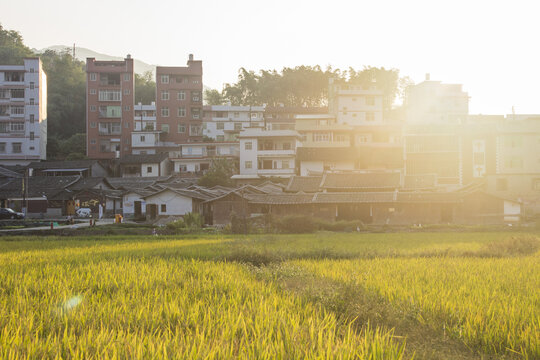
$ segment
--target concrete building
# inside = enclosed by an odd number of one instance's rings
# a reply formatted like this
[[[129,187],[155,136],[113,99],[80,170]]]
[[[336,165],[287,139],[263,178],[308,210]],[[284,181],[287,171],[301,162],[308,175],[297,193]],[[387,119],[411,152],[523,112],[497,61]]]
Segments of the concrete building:
[[[329,104],[328,110],[330,114],[334,115],[338,124],[346,124],[354,126],[371,125],[380,125],[384,123],[383,114],[383,94],[381,90],[377,89],[376,85],[368,86],[359,85],[338,81],[334,79],[330,79],[329,86],[328,100]]]
[[[295,130],[275,130],[249,129],[240,133],[239,137],[240,141],[240,175],[233,175],[233,179],[243,180],[256,179],[263,177],[289,177],[295,174],[295,162],[296,150],[300,145],[300,135]]]
[[[426,78],[424,82],[411,86],[408,91],[405,101],[407,109],[407,124],[443,124],[447,125],[464,123],[468,114],[469,98],[468,93],[463,91],[461,84],[444,84],[439,81],[434,81],[430,80],[430,75],[426,73]]]
[[[47,78],[39,58],[24,58],[24,65],[0,65],[0,165],[26,165],[32,161],[46,160],[47,130]]]
[[[224,142],[237,141],[237,136],[242,130],[253,127],[264,127],[264,116],[265,106],[242,106],[220,105],[204,106],[204,112],[203,135],[219,142]]]
[[[163,141],[178,144],[190,142],[202,142],[202,137],[203,101],[202,61],[193,59],[193,55],[191,53],[186,67],[166,67],[158,66],[156,69],[156,110],[157,130],[162,131]]]
[[[131,153],[131,133],[134,128],[134,73],[133,60],[129,54],[123,61],[97,61],[93,58],[87,58],[86,68],[87,78],[86,107],[87,151],[87,156],[94,159],[111,159],[120,157]]]
[[[210,142],[208,143],[192,143],[180,144],[175,151],[170,151],[169,156],[174,165],[173,169],[175,173],[186,174],[199,174],[209,169],[212,163],[212,159],[217,158],[226,158],[234,162],[237,162],[239,157],[239,146],[238,142]]]

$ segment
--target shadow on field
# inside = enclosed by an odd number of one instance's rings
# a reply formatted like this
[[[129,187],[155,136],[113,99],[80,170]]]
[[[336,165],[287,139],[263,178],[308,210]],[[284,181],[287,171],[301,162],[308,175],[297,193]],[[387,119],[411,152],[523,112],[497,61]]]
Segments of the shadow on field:
[[[355,331],[361,332],[367,327],[374,328],[393,329],[393,339],[401,345],[405,343],[405,358],[424,359],[490,359],[495,357],[470,348],[460,340],[449,337],[443,329],[435,329],[421,322],[420,308],[411,304],[393,305],[379,295],[370,292],[359,286],[348,285],[331,279],[318,277],[305,272],[300,268],[290,264],[277,264],[261,267],[251,266],[250,270],[258,280],[274,284],[283,291],[291,292],[307,301],[318,305],[335,314],[341,321],[352,322]]]

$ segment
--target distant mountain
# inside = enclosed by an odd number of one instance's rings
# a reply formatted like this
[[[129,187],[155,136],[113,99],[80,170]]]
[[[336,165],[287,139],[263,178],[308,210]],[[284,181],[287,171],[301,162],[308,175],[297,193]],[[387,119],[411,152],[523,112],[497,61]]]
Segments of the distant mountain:
[[[79,60],[86,62],[86,57],[92,57],[97,59],[95,60],[122,60],[125,58],[122,56],[113,56],[99,53],[89,49],[76,46],[75,51],[75,57]],[[134,58],[134,69],[135,73],[142,74],[147,71],[151,71],[154,78],[155,74],[156,66],[148,64]],[[67,49],[71,53],[73,49],[73,46],[55,45],[39,50],[36,52],[43,52],[47,50],[62,51]]]

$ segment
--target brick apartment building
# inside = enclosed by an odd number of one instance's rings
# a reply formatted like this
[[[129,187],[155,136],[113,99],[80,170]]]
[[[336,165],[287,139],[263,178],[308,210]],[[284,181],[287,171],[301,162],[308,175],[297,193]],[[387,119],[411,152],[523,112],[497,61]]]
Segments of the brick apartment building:
[[[97,61],[93,58],[87,58],[86,70],[87,76],[86,108],[87,130],[87,157],[94,159],[109,159],[121,157],[131,153],[131,132],[134,127],[134,71],[133,60],[129,54],[123,61]]]
[[[24,63],[20,65],[0,65],[0,165],[26,165],[32,161],[46,160],[47,128],[47,78],[43,70],[41,60],[37,58],[24,58]]]
[[[203,106],[202,60],[193,60],[193,56],[191,53],[186,67],[166,67],[158,66],[156,69],[156,107],[157,129],[163,132],[162,139],[167,142],[172,142],[178,144],[189,142],[202,142]]]

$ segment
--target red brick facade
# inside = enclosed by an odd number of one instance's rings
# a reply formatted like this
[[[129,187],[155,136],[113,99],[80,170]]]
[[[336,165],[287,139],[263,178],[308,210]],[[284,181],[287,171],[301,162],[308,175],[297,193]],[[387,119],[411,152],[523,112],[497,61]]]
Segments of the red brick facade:
[[[162,139],[167,142],[173,142],[177,144],[189,142],[202,142],[203,104],[202,61],[198,60],[194,60],[191,54],[187,63],[187,67],[162,67],[158,66],[156,69],[156,111],[157,129],[167,132],[162,135]]]
[[[131,154],[131,133],[134,127],[134,72],[133,59],[129,56],[123,61],[97,61],[93,58],[87,58],[86,68],[87,82],[86,100],[87,157],[94,159],[111,159],[120,156]]]

